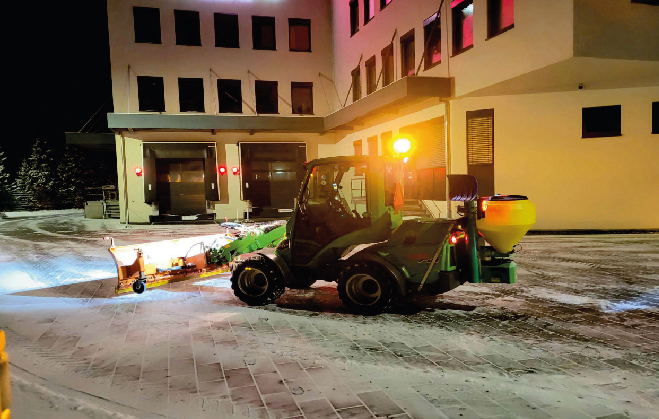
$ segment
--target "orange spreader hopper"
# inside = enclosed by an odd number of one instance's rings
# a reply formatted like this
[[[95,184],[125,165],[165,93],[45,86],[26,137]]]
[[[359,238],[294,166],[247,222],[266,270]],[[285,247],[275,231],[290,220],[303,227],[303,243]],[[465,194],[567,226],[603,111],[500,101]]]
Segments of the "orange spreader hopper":
[[[481,210],[484,210],[485,217],[477,220],[477,229],[483,236],[488,243],[497,251],[503,253],[507,253],[512,252],[513,248],[535,223],[536,219],[535,206],[525,196],[517,195],[497,195],[485,200],[481,203]]]

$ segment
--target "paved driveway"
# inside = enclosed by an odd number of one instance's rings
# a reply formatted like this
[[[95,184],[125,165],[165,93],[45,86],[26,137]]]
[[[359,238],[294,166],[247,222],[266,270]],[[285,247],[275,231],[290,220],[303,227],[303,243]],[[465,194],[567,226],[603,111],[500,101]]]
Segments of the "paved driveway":
[[[374,418],[659,418],[659,235],[527,236],[517,257],[520,268],[517,285],[464,285],[442,296],[417,300],[420,310],[398,310],[371,318],[346,313],[332,283],[318,282],[309,290],[289,291],[273,306],[249,308],[233,296],[226,275],[170,284],[141,294],[115,295],[116,272],[102,236],[110,233],[120,245],[221,231],[218,225],[133,226],[126,228],[114,220],[85,220],[79,212],[4,219],[0,223],[0,329],[6,329],[14,371],[67,394],[79,394],[103,404],[91,417],[111,417],[112,410],[137,417]],[[15,417],[29,417],[31,406],[16,397]],[[15,387],[17,395],[29,387]]]

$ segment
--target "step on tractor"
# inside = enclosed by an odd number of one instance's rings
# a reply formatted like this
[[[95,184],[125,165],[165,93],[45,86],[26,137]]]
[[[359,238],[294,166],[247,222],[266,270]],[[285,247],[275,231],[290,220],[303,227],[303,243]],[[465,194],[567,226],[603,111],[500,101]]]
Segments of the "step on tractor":
[[[231,285],[236,296],[245,303],[256,306],[273,303],[289,288],[307,288],[318,280],[337,282],[338,295],[348,309],[359,314],[374,315],[387,310],[396,300],[418,295],[437,295],[455,288],[464,283],[516,283],[517,266],[512,259],[513,248],[535,222],[535,206],[523,195],[500,195],[479,198],[477,178],[467,175],[448,175],[449,200],[459,202],[457,211],[462,217],[455,219],[403,219],[404,191],[402,185],[404,163],[398,159],[362,156],[319,158],[305,164],[306,174],[292,216],[286,224],[286,236],[273,251],[259,251],[242,260],[231,262]]]

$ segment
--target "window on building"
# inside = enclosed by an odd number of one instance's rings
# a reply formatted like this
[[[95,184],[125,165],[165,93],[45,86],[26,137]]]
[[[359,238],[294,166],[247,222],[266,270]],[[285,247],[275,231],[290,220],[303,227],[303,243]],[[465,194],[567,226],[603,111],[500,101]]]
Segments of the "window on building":
[[[652,134],[659,134],[659,102],[653,102],[652,105]]]
[[[488,8],[488,38],[493,37],[512,28],[514,24],[514,0],[488,0],[487,6]]]
[[[659,0],[631,0],[632,3],[637,3],[650,5],[659,6]]]
[[[366,79],[367,95],[372,93],[376,90],[377,86],[377,82],[376,63],[375,56],[373,56],[365,62],[365,73]]]
[[[350,32],[351,36],[358,32],[359,28],[359,19],[358,0],[354,0],[349,3],[350,13]]]
[[[460,2],[454,1],[451,3],[452,9],[453,41],[453,55],[463,52],[473,46],[473,11],[474,9],[472,0],[468,0]]]
[[[201,45],[199,12],[195,11],[181,10],[174,10],[175,18],[176,45],[199,46]]]
[[[493,129],[494,109],[484,109],[486,110],[470,111],[466,111],[467,123],[467,173],[476,177],[478,181],[479,196],[491,196],[495,194],[494,185],[494,131]]]
[[[305,19],[289,18],[289,41],[290,51],[311,52],[310,31],[310,19]]]
[[[256,80],[255,83],[256,108],[257,114],[278,114],[278,81],[268,81]]]
[[[446,161],[444,127],[444,117],[440,117],[401,127],[399,131],[399,136],[415,139],[415,149],[424,151],[415,154],[412,176],[411,180],[407,175],[405,186],[405,195],[413,198],[443,201],[446,197]]]
[[[291,92],[292,112],[295,114],[313,114],[313,82],[291,82]]]
[[[139,111],[154,112],[165,112],[164,95],[164,87],[163,78],[161,77],[137,76]]]
[[[135,42],[138,43],[144,43],[161,44],[160,12],[158,8],[142,7],[133,6],[133,11],[134,22]]]
[[[225,79],[218,79],[217,82],[218,102],[219,106],[218,111],[221,113],[242,113],[242,103],[241,84],[241,80]]]
[[[380,0],[380,8],[381,10],[389,4],[390,4],[392,0]]]
[[[383,87],[388,85],[394,81],[394,66],[393,47],[393,43],[381,50],[382,63],[383,81]]]
[[[441,62],[441,34],[440,19],[437,18],[437,12],[423,22],[424,28],[424,46],[425,44],[424,70],[427,70],[435,66]]]
[[[368,23],[374,16],[375,5],[374,4],[376,0],[364,0],[363,6],[364,8],[364,25]]]
[[[401,48],[401,66],[402,70],[401,75],[402,77],[411,76],[415,75],[415,55],[414,32],[414,28],[400,38]]]
[[[378,156],[378,138],[376,134],[375,136],[369,137],[367,138],[368,154],[370,156]]]
[[[275,21],[275,17],[259,16],[252,16],[252,26],[253,48],[257,50],[276,50]]]
[[[358,65],[356,68],[352,70],[351,74],[352,78],[352,83],[353,103],[361,98],[361,85],[360,68]]]
[[[239,35],[238,16],[234,14],[215,13],[214,16],[215,40],[215,47],[232,48],[239,48]]]
[[[204,100],[203,78],[178,78],[179,94],[180,112],[205,112]]]
[[[606,106],[582,108],[582,138],[610,137],[621,135],[621,105],[614,105],[612,106]]]
[[[363,151],[362,140],[358,140],[353,142],[354,154],[355,156],[359,156],[363,155]]]

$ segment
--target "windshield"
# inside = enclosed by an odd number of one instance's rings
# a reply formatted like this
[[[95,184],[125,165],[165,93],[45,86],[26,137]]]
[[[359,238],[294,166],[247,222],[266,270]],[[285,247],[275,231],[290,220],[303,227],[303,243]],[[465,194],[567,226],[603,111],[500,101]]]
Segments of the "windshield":
[[[313,168],[302,196],[301,211],[308,212],[308,206],[326,205],[331,207],[334,211],[357,218],[369,217],[366,195],[366,180],[367,166],[365,162],[360,163],[328,164],[318,165]]]

